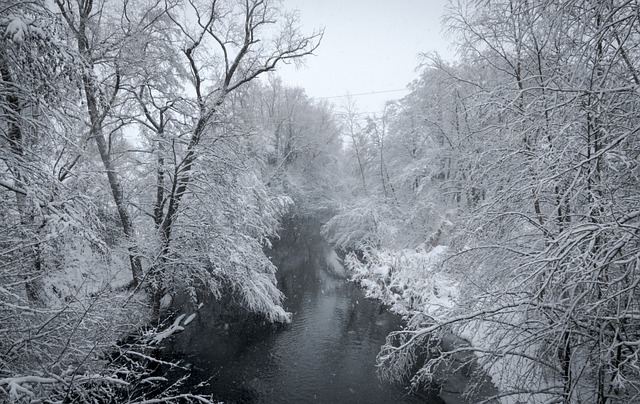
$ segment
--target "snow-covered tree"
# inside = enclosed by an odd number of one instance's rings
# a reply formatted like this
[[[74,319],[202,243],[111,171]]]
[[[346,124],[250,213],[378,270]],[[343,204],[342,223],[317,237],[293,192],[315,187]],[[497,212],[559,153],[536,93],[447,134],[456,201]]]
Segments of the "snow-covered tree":
[[[241,111],[230,102],[241,89],[286,60],[293,62],[316,49],[322,32],[304,36],[299,32],[296,16],[282,11],[277,2],[162,2],[62,1],[8,1],[0,5],[0,168],[0,201],[4,204],[0,216],[0,310],[3,320],[0,330],[0,400],[107,401],[141,401],[150,396],[169,403],[172,390],[149,388],[161,379],[148,377],[154,358],[147,353],[163,339],[187,325],[180,319],[166,330],[155,329],[134,337],[136,346],[116,347],[116,341],[152,319],[145,291],[154,291],[156,308],[163,297],[178,293],[210,297],[228,297],[271,321],[288,321],[275,280],[275,269],[264,252],[292,200],[266,186],[270,172],[253,129],[240,121]],[[207,402],[206,398],[181,393],[172,400]],[[130,259],[125,265],[118,250]]]
[[[331,106],[327,102],[310,99],[301,88],[287,88],[278,77],[272,76],[265,84],[251,90],[239,100],[238,107],[247,115],[245,123],[246,127],[254,128],[257,137],[254,142],[260,149],[255,152],[264,154],[267,160],[266,182],[274,189],[280,189],[291,196],[301,210],[321,210],[331,206],[339,187],[337,184],[339,172],[335,167],[340,158],[342,145],[339,127]]]
[[[171,7],[166,7],[161,18],[164,28],[146,39],[145,45],[134,49],[152,59],[171,48],[172,55],[160,69],[165,73],[175,73],[177,77],[171,84],[157,74],[156,66],[148,69],[136,64],[135,69],[143,74],[132,79],[131,90],[142,112],[142,122],[154,135],[152,152],[157,156],[155,204],[152,212],[159,241],[157,254],[151,269],[157,304],[172,286],[160,281],[172,271],[169,257],[181,250],[173,246],[177,229],[181,226],[191,227],[190,220],[180,221],[185,203],[195,203],[190,198],[198,199],[203,195],[198,181],[214,185],[217,179],[227,176],[229,167],[234,171],[244,164],[245,159],[240,149],[237,156],[228,155],[228,147],[235,143],[234,137],[238,135],[233,122],[234,110],[225,104],[228,98],[260,76],[275,69],[278,64],[296,60],[311,53],[318,45],[321,32],[305,36],[299,30],[296,16],[281,10],[278,5],[269,1],[236,2],[203,4],[195,2],[176,3]],[[244,198],[243,193],[251,190],[231,184],[230,190],[239,190],[239,195],[230,194],[231,198]],[[212,155],[221,158],[214,166],[204,166]],[[219,173],[209,169],[215,166],[224,171]],[[168,83],[173,91],[168,93]],[[237,236],[247,236],[242,231]],[[231,175],[238,181],[241,177]],[[260,231],[272,232],[269,228]]]
[[[307,36],[298,29],[297,15],[283,11],[276,2],[262,1],[203,2],[190,1],[129,3],[81,1],[76,4],[60,1],[56,3],[75,39],[85,67],[82,80],[91,133],[101,157],[124,234],[128,241],[134,284],[143,279],[141,253],[149,257],[150,268],[145,278],[152,287],[156,308],[176,285],[165,284],[165,279],[174,278],[173,267],[177,250],[173,244],[180,226],[191,226],[190,219],[180,220],[189,198],[196,198],[204,192],[195,181],[215,182],[215,177],[227,175],[204,167],[207,156],[222,154],[222,170],[231,167],[235,170],[246,162],[245,155],[231,156],[226,153],[238,131],[231,130],[236,112],[227,105],[227,99],[263,74],[274,70],[279,63],[294,62],[314,51],[323,33],[317,31]],[[120,155],[115,146],[116,136],[136,131],[133,123],[140,125],[142,131],[131,151]],[[132,193],[127,187],[128,181],[152,175],[154,181],[141,181],[143,193]],[[136,228],[152,237],[142,248],[136,237]],[[141,167],[125,166],[127,157]],[[248,192],[245,188],[235,186],[230,189]],[[152,227],[145,221],[147,217],[153,218]]]
[[[455,219],[452,241],[455,252],[446,265],[463,280],[459,306],[446,317],[424,318],[414,323],[415,329],[395,334],[379,359],[392,369],[403,370],[412,357],[408,351],[442,331],[454,330],[470,337],[475,347],[461,345],[456,352],[475,352],[505,395],[529,402],[627,402],[637,400],[640,375],[636,360],[638,281],[637,211],[639,206],[637,164],[638,126],[638,19],[636,3],[617,1],[565,1],[560,2],[506,1],[455,2],[449,19],[461,47],[463,69],[450,75],[471,88],[468,109],[478,118],[460,157],[468,166],[462,173],[478,183],[482,197],[461,208]],[[418,383],[434,376],[434,371],[455,353],[446,351],[424,362],[413,380]]]

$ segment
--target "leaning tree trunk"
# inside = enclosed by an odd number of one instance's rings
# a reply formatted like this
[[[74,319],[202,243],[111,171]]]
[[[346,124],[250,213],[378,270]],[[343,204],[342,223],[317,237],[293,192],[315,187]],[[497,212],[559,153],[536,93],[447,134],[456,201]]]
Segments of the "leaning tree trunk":
[[[112,98],[108,105],[100,109],[97,96],[98,90],[95,86],[91,73],[94,67],[93,56],[86,25],[92,15],[93,1],[78,1],[78,17],[74,16],[72,9],[68,8],[63,2],[57,1],[58,6],[76,38],[78,43],[78,49],[83,58],[87,68],[82,76],[82,80],[90,123],[90,135],[96,142],[108,179],[111,191],[117,210],[123,231],[130,244],[128,248],[130,264],[133,277],[132,285],[137,286],[142,279],[143,274],[140,256],[134,241],[134,230],[131,218],[127,210],[119,177],[114,167],[109,151],[108,145],[103,132],[103,123],[110,105],[119,89],[119,76],[116,69],[116,82],[113,89]]]
[[[108,179],[111,191],[117,210],[124,234],[129,242],[133,242],[134,238],[134,232],[132,220],[127,210],[119,177],[113,165],[106,140],[102,130],[102,118],[98,112],[97,102],[93,85],[90,77],[84,76],[83,81],[87,106],[89,112],[91,125],[90,132],[91,137],[95,139]],[[142,278],[142,267],[140,257],[136,245],[134,244],[128,247],[130,263],[133,279],[133,286],[137,286]]]

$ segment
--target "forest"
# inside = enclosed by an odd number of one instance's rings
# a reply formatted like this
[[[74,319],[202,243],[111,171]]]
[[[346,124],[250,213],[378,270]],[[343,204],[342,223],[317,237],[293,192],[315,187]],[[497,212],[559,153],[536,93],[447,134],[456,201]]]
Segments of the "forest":
[[[407,319],[407,328],[391,333],[377,358],[381,376],[389,380],[409,380],[412,389],[438,380],[453,356],[463,354],[477,365],[477,381],[488,377],[500,391],[485,402],[519,403],[628,403],[640,401],[640,4],[638,0],[450,0],[444,24],[458,54],[454,62],[429,53],[421,55],[408,96],[387,104],[382,114],[361,114],[353,104],[336,105],[309,97],[302,88],[287,87],[276,73],[282,64],[301,64],[321,46],[323,30],[306,30],[298,16],[274,0],[2,0],[0,10],[0,401],[20,403],[123,403],[214,402],[208,397],[183,391],[150,369],[160,361],[152,354],[165,339],[188,326],[204,302],[215,300],[235,305],[268,322],[289,323],[268,251],[286,217],[315,217],[324,220],[322,235],[333,245],[355,282]],[[439,349],[437,342],[452,332],[469,341],[450,350]],[[177,298],[190,300],[193,314],[171,317],[172,303]],[[470,396],[480,383],[468,385]]]

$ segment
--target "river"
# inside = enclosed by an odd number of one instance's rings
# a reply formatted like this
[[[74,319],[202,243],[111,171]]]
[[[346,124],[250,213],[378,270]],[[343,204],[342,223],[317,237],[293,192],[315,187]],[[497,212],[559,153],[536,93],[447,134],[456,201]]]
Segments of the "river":
[[[402,320],[375,301],[366,298],[356,285],[347,281],[339,268],[327,264],[327,257],[332,257],[332,251],[319,235],[319,226],[309,222],[290,222],[270,252],[272,261],[278,268],[279,287],[286,296],[285,308],[293,314],[292,323],[284,327],[275,327],[221,321],[212,315],[208,316],[206,306],[201,309],[198,319],[168,342],[166,352],[173,358],[179,358],[191,365],[192,377],[186,387],[192,392],[211,394],[227,403],[426,403],[445,403],[437,394],[437,390],[409,394],[404,386],[390,384],[379,379],[376,373],[375,359],[388,333],[402,327]],[[456,402],[447,398],[447,403]]]

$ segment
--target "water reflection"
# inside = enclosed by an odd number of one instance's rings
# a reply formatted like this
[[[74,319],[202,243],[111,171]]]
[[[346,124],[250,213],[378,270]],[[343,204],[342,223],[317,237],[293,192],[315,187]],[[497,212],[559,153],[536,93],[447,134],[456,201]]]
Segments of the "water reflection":
[[[292,323],[283,329],[267,327],[248,327],[244,324],[224,323],[205,314],[206,307],[202,309],[197,323],[175,337],[167,348],[172,354],[192,363],[194,383],[209,380],[206,385],[189,387],[192,391],[215,394],[217,398],[229,403],[415,403],[420,402],[443,403],[436,395],[420,396],[408,395],[403,387],[380,381],[376,375],[375,358],[388,333],[401,327],[399,318],[389,313],[375,301],[365,299],[361,291],[332,271],[328,270],[325,258],[330,249],[317,235],[317,229],[308,224],[304,226],[290,225],[274,248],[272,260],[279,268],[279,286],[286,296],[285,307],[294,314]]]

